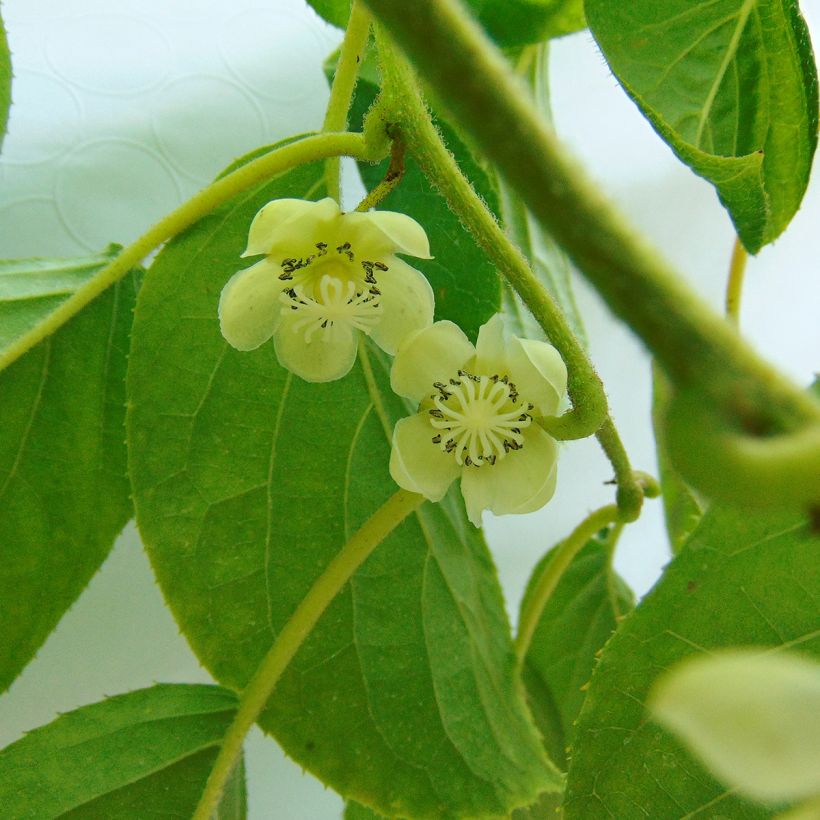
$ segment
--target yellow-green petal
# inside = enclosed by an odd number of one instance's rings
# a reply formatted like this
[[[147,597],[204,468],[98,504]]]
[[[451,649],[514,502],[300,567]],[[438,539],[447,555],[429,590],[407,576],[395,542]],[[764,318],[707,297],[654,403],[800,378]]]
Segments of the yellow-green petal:
[[[480,327],[476,344],[476,370],[480,373],[486,375],[505,375],[507,365],[505,351],[509,341],[505,331],[503,320],[500,314],[496,314]]]
[[[483,465],[479,467],[465,467],[462,473],[461,487],[470,520],[480,527],[481,510],[488,509],[497,515],[532,512],[544,506],[554,493],[556,482],[557,443],[539,427],[531,427],[524,430],[524,445],[521,450],[512,451],[493,465]]]
[[[391,371],[391,387],[397,394],[418,402],[435,391],[434,382],[449,380],[474,357],[475,349],[461,329],[451,321],[440,321],[407,337],[398,350]]]
[[[390,355],[395,355],[401,343],[412,333],[432,325],[434,305],[434,295],[431,287],[424,274],[394,256],[389,263],[389,270],[381,275],[378,282],[382,315],[382,319],[373,329],[370,335],[377,344]]]
[[[318,329],[311,337],[310,341],[306,341],[304,329],[295,330],[293,326],[299,317],[283,316],[274,335],[274,343],[277,356],[281,365],[306,381],[311,382],[329,382],[343,377],[349,372],[355,362],[358,345],[358,332],[345,324],[338,324],[333,328],[333,332],[326,337],[322,329]]]
[[[423,495],[431,501],[440,501],[459,472],[460,468],[451,455],[445,453],[431,441],[436,432],[422,415],[417,414],[398,421],[394,429],[390,465],[390,473],[394,481],[403,489]]]
[[[315,243],[323,241],[329,244],[335,241],[340,217],[338,204],[331,197],[316,201],[286,198],[268,202],[254,217],[249,230],[248,245],[242,256],[265,254],[283,255],[298,258],[303,258],[315,251]]]
[[[820,794],[820,663],[795,655],[750,650],[728,650],[713,655],[688,658],[661,677],[651,692],[647,703],[652,716],[681,739],[724,783],[761,802],[797,801]]]
[[[566,366],[556,348],[546,342],[526,339],[511,338],[506,349],[506,365],[510,378],[515,384],[522,399],[533,403],[538,413],[543,416],[555,416],[566,393],[567,379]]]
[[[218,312],[221,332],[230,345],[240,350],[247,351],[257,348],[274,335],[281,313],[279,298],[282,288],[278,278],[279,268],[265,259],[248,268],[235,273],[221,291]]]
[[[422,226],[413,219],[405,214],[387,211],[374,211],[365,213],[351,212],[342,217],[345,232],[350,231],[350,241],[366,259],[374,260],[396,252],[426,259],[431,259],[428,238]]]

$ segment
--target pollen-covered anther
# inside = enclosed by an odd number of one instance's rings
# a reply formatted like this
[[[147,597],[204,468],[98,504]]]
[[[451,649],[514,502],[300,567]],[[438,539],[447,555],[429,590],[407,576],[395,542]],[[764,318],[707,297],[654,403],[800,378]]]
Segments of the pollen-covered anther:
[[[381,320],[381,307],[379,297],[369,291],[357,292],[355,282],[324,274],[312,296],[307,295],[304,288],[298,285],[281,293],[280,299],[283,315],[295,310],[299,315],[292,325],[293,332],[304,332],[304,342],[309,343],[316,332],[321,329],[324,339],[332,339],[337,328],[345,325],[367,332]]]
[[[433,405],[428,412],[430,425],[439,432],[431,439],[443,452],[453,454],[458,465],[473,466],[493,465],[509,453],[523,448],[524,440],[522,430],[532,423],[532,404],[520,402],[515,386],[506,377],[478,375],[459,369],[458,379],[450,379],[446,391],[442,382],[436,382],[433,386],[437,392],[431,394]]]

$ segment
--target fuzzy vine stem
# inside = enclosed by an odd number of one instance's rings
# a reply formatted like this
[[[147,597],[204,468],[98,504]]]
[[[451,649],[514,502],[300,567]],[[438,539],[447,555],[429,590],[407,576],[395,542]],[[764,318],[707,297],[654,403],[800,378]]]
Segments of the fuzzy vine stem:
[[[34,346],[57,330],[105,290],[115,283],[156,248],[213,211],[216,207],[237,194],[278,174],[303,164],[336,156],[349,156],[363,160],[381,160],[366,145],[363,135],[358,133],[327,133],[302,138],[264,154],[212,183],[158,222],[133,243],[123,248],[115,258],[96,273],[36,326],[19,337],[0,354],[0,372]]]
[[[331,602],[378,545],[410,514],[425,501],[423,496],[400,489],[374,513],[337,553],[311,587],[280,632],[241,695],[236,715],[228,729],[192,820],[211,820],[217,809],[227,782],[239,759],[246,735],[261,714],[282,674]]]
[[[322,132],[341,132],[346,130],[348,114],[360,67],[369,38],[371,17],[369,13],[359,0],[353,0],[348,25],[340,49],[339,58],[331,87]],[[328,195],[340,202],[341,189],[339,156],[326,159],[326,182]]]
[[[813,470],[820,457],[815,433],[820,430],[820,403],[756,355],[725,319],[717,314],[684,284],[664,259],[641,238],[568,155],[551,128],[534,110],[528,95],[499,52],[457,0],[418,0],[409,16],[402,0],[365,0],[377,20],[385,26],[478,149],[494,163],[541,224],[549,230],[614,311],[647,344],[677,388],[695,392],[710,411],[702,417],[714,427],[727,423],[754,444],[758,469],[768,460],[774,466],[791,463],[799,445],[810,444],[799,472],[804,475]],[[701,475],[708,471],[712,453],[703,448],[703,431],[692,425],[678,427],[669,451],[696,451]],[[751,505],[770,496],[769,482],[762,483],[745,501]],[[723,486],[743,477],[733,473],[723,476]],[[787,497],[785,485],[774,494],[781,499]]]
[[[549,434],[558,439],[574,439],[596,434],[608,458],[612,461],[619,487],[619,500],[628,519],[633,521],[639,514],[643,498],[642,487],[635,479],[627,454],[610,417],[603,387],[583,347],[578,341],[552,296],[534,274],[521,252],[509,239],[461,171],[436,129],[424,104],[411,70],[385,39],[380,37],[378,41],[384,84],[382,116],[393,118],[398,122],[385,124],[393,131],[397,128],[424,172],[484,251],[516,291],[562,356],[568,370],[568,391],[573,407],[561,417],[544,419],[540,423]]]
[[[600,529],[621,520],[618,505],[610,504],[599,509],[591,514],[563,541],[556,547],[546,567],[525,600],[522,610],[515,642],[516,653],[520,662],[525,657],[544,609],[564,573],[576,555]]]

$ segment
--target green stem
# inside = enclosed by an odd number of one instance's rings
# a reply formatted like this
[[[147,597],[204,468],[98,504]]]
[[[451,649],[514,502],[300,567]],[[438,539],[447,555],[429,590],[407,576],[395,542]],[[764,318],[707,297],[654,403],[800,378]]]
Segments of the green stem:
[[[583,347],[578,341],[552,296],[537,278],[519,249],[512,244],[482,200],[476,193],[445,146],[426,109],[411,71],[391,47],[380,37],[379,50],[383,74],[387,110],[396,116],[401,133],[426,176],[436,187],[479,245],[513,287],[565,361],[568,373],[568,393],[574,407],[561,417],[544,419],[540,423],[545,430],[557,439],[574,439],[596,434],[606,454],[612,461],[619,487],[618,499],[628,520],[634,520],[639,514],[643,498],[642,486],[635,478],[626,452],[610,417],[603,387]]]
[[[558,418],[545,420],[543,426],[556,439],[582,438],[594,434],[608,418],[607,401],[601,382],[583,348],[577,340],[551,295],[533,273],[522,253],[510,241],[464,175],[442,141],[421,98],[414,78],[406,64],[381,37],[379,47],[388,110],[395,119],[408,146],[425,174],[473,236],[477,243],[511,284],[543,329],[552,344],[560,351],[568,370],[568,392],[573,405],[572,410]]]
[[[398,186],[405,172],[405,145],[401,138],[397,137],[391,141],[391,159],[385,177],[364,197],[355,210],[361,212],[365,212],[376,206]]]
[[[554,549],[553,554],[531,593],[528,595],[521,613],[516,640],[516,654],[521,662],[525,657],[545,607],[564,573],[576,555],[599,530],[608,525],[621,520],[618,505],[610,504],[599,509],[586,518],[569,536]]]
[[[679,385],[695,386],[719,412],[739,425],[770,431],[791,429],[807,422],[820,422],[820,404],[762,361],[729,325],[677,278],[666,262],[638,236],[562,148],[552,129],[539,118],[526,94],[501,55],[455,0],[418,0],[408,15],[405,0],[364,0],[377,18],[387,27],[454,118],[488,159],[495,163],[532,212],[558,240],[612,308],[647,343],[672,379]]]
[[[348,25],[340,50],[339,58],[331,87],[329,100],[322,129],[323,132],[341,132],[346,130],[348,114],[360,67],[369,37],[371,16],[359,0],[353,0]],[[328,158],[326,165],[326,182],[328,195],[340,202],[340,161],[338,157]]]
[[[63,325],[101,293],[116,282],[156,248],[214,210],[217,206],[241,192],[275,175],[300,165],[332,156],[346,155],[365,160],[380,159],[366,149],[363,135],[354,133],[329,133],[304,138],[273,150],[217,180],[158,222],[79,288],[38,325],[19,337],[0,354],[0,372],[9,365]]]
[[[355,533],[317,579],[282,629],[241,695],[236,715],[227,732],[192,820],[211,820],[218,807],[225,786],[241,754],[245,737],[265,707],[279,679],[330,603],[377,546],[410,514],[424,502],[424,497],[400,489]]]
[[[739,237],[736,237],[733,248],[727,285],[725,304],[726,315],[735,325],[739,325],[739,315],[745,271],[748,258],[748,254]]]

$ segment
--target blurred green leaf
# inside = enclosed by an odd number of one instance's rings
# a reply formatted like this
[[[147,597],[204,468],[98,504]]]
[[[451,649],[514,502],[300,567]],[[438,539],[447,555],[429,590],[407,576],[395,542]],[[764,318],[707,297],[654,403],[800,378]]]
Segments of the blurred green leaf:
[[[607,0],[586,0],[588,23],[613,72],[656,130],[691,169],[714,184],[746,248],[754,254],[784,230],[799,207],[806,188],[817,142],[818,120],[817,76],[808,31],[795,0],[637,0],[629,3],[614,3]]]
[[[151,267],[138,303],[129,371],[129,448],[138,522],[166,599],[198,656],[218,680],[234,688],[243,687],[314,580],[347,539],[396,490],[387,470],[392,422],[409,410],[387,387],[388,360],[373,345],[361,345],[367,354],[342,381],[310,385],[282,370],[269,343],[247,354],[229,348],[218,331],[217,304],[222,286],[238,267],[252,216],[274,197],[322,197],[323,165],[313,164],[285,173],[231,201],[168,244]],[[440,505],[425,505],[382,544],[330,606],[285,673],[259,723],[282,743],[288,754],[342,794],[395,814],[430,816],[501,814],[557,783],[527,713],[516,677],[514,655],[495,570],[479,532],[468,525],[460,499],[453,495]]]
[[[351,8],[352,0],[307,0],[310,6],[326,21],[339,28],[345,29],[347,26]]]
[[[820,663],[790,652],[775,653],[758,649],[727,649],[705,656],[690,657],[675,666],[654,682],[648,701],[650,714],[683,741],[725,784],[758,801],[775,805],[820,796]]]
[[[621,618],[633,609],[634,596],[611,567],[611,547],[605,535],[593,539],[578,553],[562,576],[547,604],[537,626],[525,659],[524,678],[534,715],[548,714],[551,718],[537,721],[549,753],[559,766],[566,767],[566,750],[574,741],[575,723],[584,701],[584,690],[590,679],[598,654],[617,627]],[[549,565],[555,553],[551,549],[533,570],[522,605],[526,606],[533,587]]]
[[[3,140],[7,129],[8,116],[11,103],[11,89],[12,71],[10,53],[5,29],[1,14],[0,15],[0,149],[2,149]]]
[[[62,818],[74,820],[143,820],[149,817],[189,820],[198,802],[224,734],[235,714],[236,700],[233,694],[216,686],[163,684],[114,697],[63,715],[51,723],[37,729],[0,752],[0,804],[4,818]],[[243,764],[232,774],[216,820],[244,820],[246,811]]]
[[[5,690],[30,659],[105,559],[117,535],[131,515],[124,435],[126,357],[138,277],[132,274],[100,296],[61,328],[0,373],[0,649],[0,691]],[[26,260],[0,263],[0,346],[42,316],[109,260],[111,253],[80,260]]]
[[[539,43],[548,39],[562,36],[582,29],[586,26],[583,0],[467,0],[467,4],[473,11],[490,36],[501,46],[507,47]]]
[[[820,589],[820,539],[805,521],[782,515],[766,515],[713,507],[708,511],[686,545],[658,583],[610,640],[594,673],[576,728],[564,810],[567,820],[612,817],[696,817],[767,818],[772,814],[726,790],[682,749],[678,742],[648,719],[645,704],[649,688],[660,673],[684,657],[731,646],[787,647],[816,656],[820,653],[820,605],[816,590]]]

